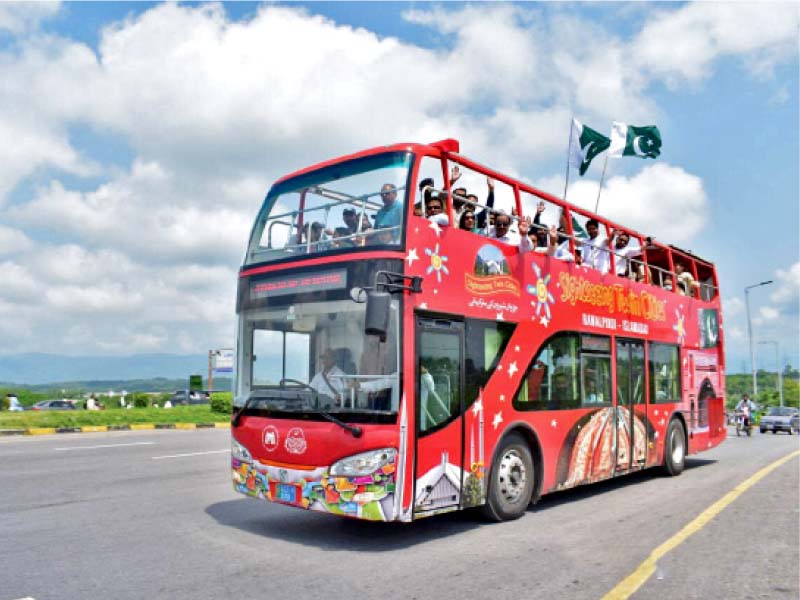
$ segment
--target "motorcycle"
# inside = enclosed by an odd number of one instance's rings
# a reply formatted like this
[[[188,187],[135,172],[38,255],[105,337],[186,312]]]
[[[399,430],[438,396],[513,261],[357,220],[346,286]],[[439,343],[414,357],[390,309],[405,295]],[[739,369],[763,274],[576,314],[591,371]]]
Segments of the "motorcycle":
[[[736,430],[737,436],[743,435],[743,432],[745,432],[747,436],[751,436],[752,432],[751,431],[753,426],[751,420],[745,413],[741,412],[736,412]]]

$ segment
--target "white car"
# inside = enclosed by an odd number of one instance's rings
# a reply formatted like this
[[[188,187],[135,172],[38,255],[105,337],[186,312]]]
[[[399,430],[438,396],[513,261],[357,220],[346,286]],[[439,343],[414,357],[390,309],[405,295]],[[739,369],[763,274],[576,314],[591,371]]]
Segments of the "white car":
[[[791,435],[796,432],[800,432],[800,413],[797,408],[785,407],[770,407],[766,415],[762,416],[759,423],[759,429],[762,434],[772,430],[773,435],[779,431],[785,431]]]

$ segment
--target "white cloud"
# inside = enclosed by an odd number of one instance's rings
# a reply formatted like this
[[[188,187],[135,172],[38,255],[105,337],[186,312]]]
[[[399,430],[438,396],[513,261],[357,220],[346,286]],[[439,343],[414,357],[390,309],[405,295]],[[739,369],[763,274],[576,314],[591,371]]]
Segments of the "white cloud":
[[[721,3],[699,2],[686,5],[677,10],[662,10],[647,22],[629,48],[631,58],[654,77],[664,78],[670,84],[675,85],[682,81],[697,81],[710,75],[714,61],[730,55],[743,57],[750,71],[761,75],[770,72],[774,65],[797,52],[798,9],[796,3]]]
[[[728,317],[739,315],[743,313],[745,307],[744,303],[740,298],[736,297],[727,297],[723,299],[723,313]]]
[[[777,309],[770,307],[764,306],[759,308],[759,313],[761,317],[761,322],[763,322],[775,320],[779,317],[780,313]]]
[[[786,270],[778,269],[775,273],[777,288],[775,292],[770,295],[771,302],[793,309],[793,312],[797,313],[797,306],[800,301],[800,262],[796,262]]]
[[[57,13],[60,7],[60,2],[50,2],[38,1],[34,2],[13,1],[0,3],[0,31],[4,30],[16,34],[20,34],[36,28],[41,21],[51,17]]]
[[[222,5],[161,4],[103,30],[97,53],[82,43],[47,35],[21,36],[14,52],[0,51],[0,138],[15,141],[0,148],[0,269],[0,313],[0,335],[15,340],[20,350],[41,350],[57,339],[59,351],[78,353],[164,350],[182,352],[231,342],[237,269],[252,221],[270,181],[287,172],[336,155],[396,140],[430,141],[453,136],[462,138],[465,154],[517,177],[542,179],[532,166],[563,157],[570,116],[579,111],[590,125],[615,118],[653,123],[661,110],[647,93],[653,78],[696,80],[708,73],[719,55],[744,55],[755,70],[784,57],[785,23],[757,32],[736,32],[731,10],[689,6],[658,13],[632,42],[568,13],[546,19],[538,8],[494,4],[406,11],[405,18],[452,43],[428,49],[336,23],[294,7],[265,5],[245,22],[230,22]],[[601,214],[644,232],[679,244],[692,242],[708,223],[709,204],[702,180],[678,166],[643,161],[638,174],[609,177],[601,199]],[[81,153],[69,136],[75,124],[121,138],[134,155],[131,164],[114,171]],[[51,6],[0,4],[0,28],[24,33],[55,11]],[[645,37],[664,31],[678,31],[677,52],[651,52]],[[578,181],[570,188],[570,199],[593,210],[597,183]],[[102,184],[73,186],[63,174],[106,177]],[[9,191],[33,181],[31,195],[9,201]],[[543,178],[543,187],[560,196],[563,178]],[[797,280],[796,265],[786,274],[789,282]]]

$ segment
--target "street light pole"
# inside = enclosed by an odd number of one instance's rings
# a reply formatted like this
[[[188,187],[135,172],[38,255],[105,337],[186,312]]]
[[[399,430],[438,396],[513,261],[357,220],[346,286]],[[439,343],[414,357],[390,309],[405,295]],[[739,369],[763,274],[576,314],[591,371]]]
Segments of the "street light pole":
[[[775,349],[775,355],[777,375],[777,382],[779,393],[780,402],[780,406],[783,407],[784,405],[783,391],[782,380],[782,375],[780,366],[779,351],[779,347],[777,341],[760,341],[759,344],[768,345],[774,345]]]
[[[753,390],[753,401],[758,403],[757,391],[758,393],[757,382],[757,378],[755,362],[755,354],[753,342],[749,305],[749,289],[771,284],[773,280],[767,280],[744,288],[745,294],[749,344]]]

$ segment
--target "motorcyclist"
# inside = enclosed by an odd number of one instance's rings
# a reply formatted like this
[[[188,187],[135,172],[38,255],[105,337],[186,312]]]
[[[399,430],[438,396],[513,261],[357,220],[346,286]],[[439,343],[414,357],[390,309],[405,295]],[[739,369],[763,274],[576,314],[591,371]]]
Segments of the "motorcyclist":
[[[744,393],[739,403],[737,404],[736,409],[737,413],[741,413],[743,416],[744,422],[743,424],[745,428],[749,428],[751,417],[756,407],[750,398],[748,394]]]

